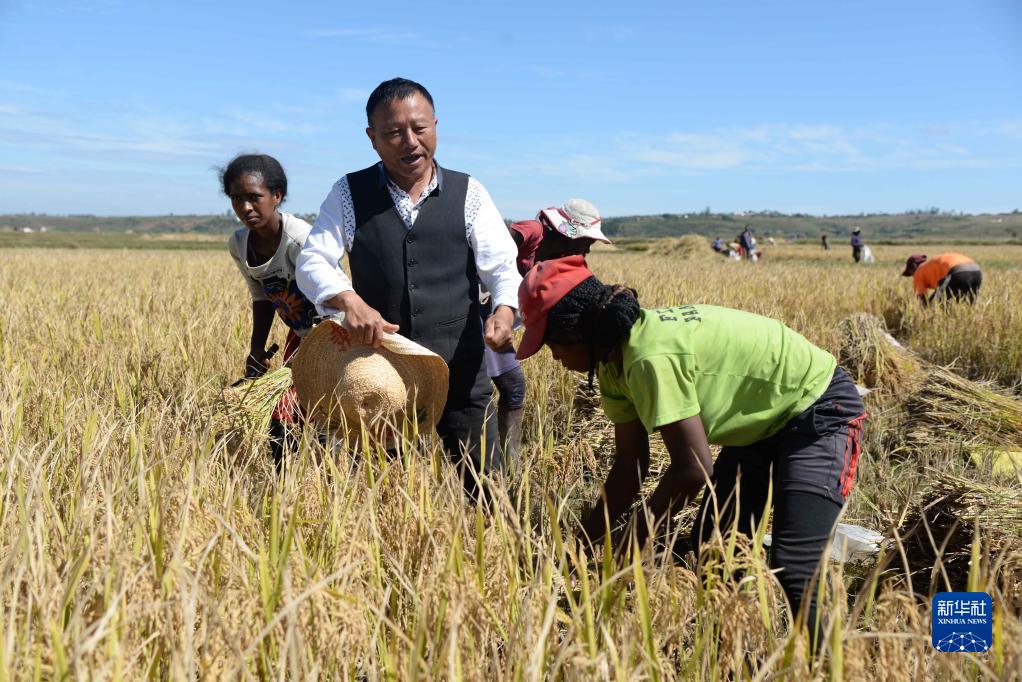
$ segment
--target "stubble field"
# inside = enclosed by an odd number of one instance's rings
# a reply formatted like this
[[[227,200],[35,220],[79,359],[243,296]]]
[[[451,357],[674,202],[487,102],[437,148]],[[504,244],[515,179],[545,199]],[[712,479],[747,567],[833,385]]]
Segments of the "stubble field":
[[[607,423],[579,383],[544,352],[525,364],[529,385],[524,474],[495,482],[493,510],[470,506],[435,440],[410,445],[397,461],[372,448],[325,450],[311,435],[278,477],[256,433],[223,433],[213,422],[220,389],[241,375],[250,319],[245,289],[225,250],[221,252],[10,250],[1,253],[0,284],[8,294],[0,318],[0,679],[116,678],[445,679],[1016,679],[1022,676],[1022,526],[1016,518],[961,512],[959,522],[969,531],[964,548],[931,536],[936,561],[905,535],[939,476],[951,476],[975,498],[1018,508],[1022,479],[1018,473],[997,477],[964,454],[969,432],[904,439],[895,409],[897,385],[872,406],[857,483],[844,518],[893,535],[878,566],[826,565],[825,581],[848,586],[848,598],[823,595],[829,630],[820,656],[810,657],[803,634],[791,633],[782,595],[767,566],[761,542],[723,537],[702,565],[654,546],[626,558],[587,560],[570,541],[574,516],[594,495],[612,453]],[[778,244],[758,264],[599,250],[590,261],[600,278],[636,287],[645,308],[705,301],[774,316],[837,355],[843,347],[839,321],[859,311],[875,314],[916,354],[970,379],[996,381],[1006,395],[1022,396],[1022,246],[963,246],[985,269],[980,304],[945,311],[919,308],[899,271],[911,247],[877,246],[877,264],[854,266],[848,250]],[[929,593],[949,587],[987,589],[995,603],[994,647],[987,653],[938,654],[930,647]]]

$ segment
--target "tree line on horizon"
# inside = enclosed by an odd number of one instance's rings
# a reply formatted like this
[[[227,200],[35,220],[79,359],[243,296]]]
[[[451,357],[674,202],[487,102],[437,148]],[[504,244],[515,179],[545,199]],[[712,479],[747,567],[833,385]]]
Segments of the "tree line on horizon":
[[[786,239],[818,239],[823,233],[836,238],[850,235],[854,227],[860,227],[867,239],[902,239],[931,238],[1017,240],[1022,232],[1022,211],[1016,209],[1010,213],[990,214],[969,214],[932,208],[910,210],[899,214],[865,213],[854,215],[818,216],[800,213],[787,214],[776,211],[762,211],[733,213],[713,212],[708,208],[698,212],[606,217],[603,222],[604,231],[613,239],[645,239],[697,234],[710,238],[732,239],[748,225],[756,234]],[[0,231],[96,232],[133,234],[170,233],[229,234],[240,225],[233,214],[144,216],[108,216],[80,215],[55,216],[39,213],[0,215]],[[312,224],[317,214],[298,214]]]

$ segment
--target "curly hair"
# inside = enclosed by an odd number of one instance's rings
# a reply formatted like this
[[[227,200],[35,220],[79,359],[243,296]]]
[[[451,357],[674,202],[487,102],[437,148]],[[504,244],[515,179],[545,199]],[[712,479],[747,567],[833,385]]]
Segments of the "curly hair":
[[[590,349],[589,383],[591,387],[597,361],[602,360],[628,336],[640,313],[640,307],[635,290],[621,285],[605,285],[593,276],[581,282],[552,307],[547,317],[546,339],[555,343],[585,343]]]

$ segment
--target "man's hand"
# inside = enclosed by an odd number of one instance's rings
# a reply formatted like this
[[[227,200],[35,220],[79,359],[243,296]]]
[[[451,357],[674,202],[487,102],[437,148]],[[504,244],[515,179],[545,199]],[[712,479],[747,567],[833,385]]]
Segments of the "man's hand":
[[[382,343],[384,335],[388,333],[395,333],[399,330],[399,326],[386,321],[378,311],[366,304],[364,300],[353,291],[347,291],[336,295],[324,303],[329,306],[339,309],[345,313],[344,323],[351,335],[353,343],[360,343],[378,348]]]
[[[501,305],[486,319],[484,336],[487,345],[494,351],[504,351],[512,344],[512,330],[514,319],[513,309],[505,305]]]

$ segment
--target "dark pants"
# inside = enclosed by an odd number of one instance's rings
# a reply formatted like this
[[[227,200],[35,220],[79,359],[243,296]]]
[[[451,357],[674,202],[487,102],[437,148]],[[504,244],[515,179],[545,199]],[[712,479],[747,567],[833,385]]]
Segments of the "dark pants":
[[[773,484],[773,526],[770,566],[780,570],[777,576],[795,614],[801,609],[808,589],[807,620],[816,641],[817,627],[814,575],[853,482],[859,456],[864,407],[853,382],[843,369],[837,368],[828,389],[809,409],[793,419],[776,435],[748,446],[724,448],[715,462],[711,478],[712,490],[707,490],[692,533],[692,546],[697,549],[710,538],[715,528],[727,530],[737,517],[737,531],[750,536],[765,513],[769,486]],[[720,517],[714,515],[714,496]]]
[[[491,405],[492,385],[483,365],[479,363],[473,379],[471,367],[458,365],[457,358],[451,365],[450,383],[447,403],[436,429],[452,462],[458,467],[466,492],[471,499],[480,497],[476,478],[482,474],[497,472],[503,469],[503,462],[497,443],[497,423]],[[481,440],[485,423],[485,445]]]
[[[978,269],[959,270],[953,267],[948,275],[941,283],[935,295],[938,300],[946,300],[965,301],[975,304],[982,281],[982,272]]]
[[[853,246],[853,261],[857,263],[861,261],[862,253],[862,246]]]
[[[279,398],[271,417],[269,428],[270,437],[269,442],[271,455],[278,471],[283,471],[285,463],[285,453],[298,451],[299,438],[296,432],[300,430],[304,417],[293,385]],[[289,330],[286,337],[285,346],[283,354],[283,363],[289,363],[299,348],[302,339],[293,330]]]
[[[522,408],[525,402],[527,387],[524,373],[521,367],[517,366],[491,379],[498,392],[498,407],[512,410]]]

